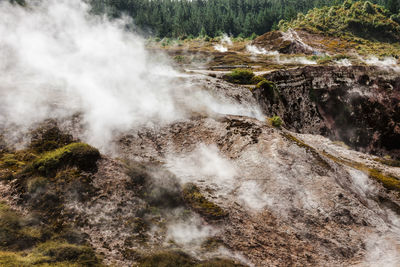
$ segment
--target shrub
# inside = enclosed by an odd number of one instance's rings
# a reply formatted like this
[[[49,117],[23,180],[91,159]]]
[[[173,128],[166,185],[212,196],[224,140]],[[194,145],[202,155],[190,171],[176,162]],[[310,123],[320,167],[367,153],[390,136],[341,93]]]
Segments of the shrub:
[[[283,123],[282,119],[278,116],[275,116],[269,119],[269,120],[272,126],[279,128],[281,127]]]
[[[232,72],[224,76],[227,81],[232,83],[241,84],[251,84],[252,82],[253,77],[255,76],[253,72],[251,70],[245,69],[234,69]]]
[[[186,203],[190,205],[190,207],[201,215],[207,218],[212,219],[221,219],[227,216],[227,212],[226,212],[220,207],[214,203],[206,199],[201,193],[199,189],[195,184],[189,183],[184,186],[183,193],[183,197]]]
[[[32,167],[36,170],[41,174],[46,175],[54,175],[56,171],[66,166],[75,166],[85,171],[96,171],[96,161],[100,158],[100,154],[98,150],[86,144],[82,143],[73,143],[63,147],[46,153],[42,155],[37,159],[33,162]]]

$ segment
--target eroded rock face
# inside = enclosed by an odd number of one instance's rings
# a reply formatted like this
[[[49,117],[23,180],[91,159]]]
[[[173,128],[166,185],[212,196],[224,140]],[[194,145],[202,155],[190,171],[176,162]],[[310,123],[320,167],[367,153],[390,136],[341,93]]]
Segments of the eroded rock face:
[[[288,128],[295,131],[303,133],[321,134],[336,140],[340,140],[353,147],[362,151],[381,154],[387,154],[400,158],[400,79],[395,72],[374,67],[359,66],[345,67],[329,66],[321,67],[308,66],[303,68],[275,71],[264,76],[268,79],[276,83],[279,96],[279,102],[274,99],[269,99],[270,92],[260,89],[255,89],[254,94],[262,108],[269,115],[277,114],[283,118]]]

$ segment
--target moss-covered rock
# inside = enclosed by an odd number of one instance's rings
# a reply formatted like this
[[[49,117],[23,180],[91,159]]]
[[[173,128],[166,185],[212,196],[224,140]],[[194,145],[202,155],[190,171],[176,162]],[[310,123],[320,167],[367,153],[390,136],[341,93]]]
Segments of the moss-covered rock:
[[[253,84],[253,78],[255,77],[254,73],[250,70],[246,69],[235,69],[230,73],[225,75],[224,78],[227,81],[232,83],[241,84]]]
[[[191,183],[184,185],[183,192],[183,197],[186,203],[194,210],[206,218],[211,219],[221,219],[227,216],[227,212],[220,207],[214,203],[210,201],[202,194],[197,186]]]
[[[73,143],[63,147],[43,154],[39,157],[32,163],[32,167],[41,174],[47,176],[54,175],[57,171],[67,166],[75,166],[84,171],[93,172],[97,170],[96,161],[100,158],[100,154],[98,150],[86,144],[82,143]]]

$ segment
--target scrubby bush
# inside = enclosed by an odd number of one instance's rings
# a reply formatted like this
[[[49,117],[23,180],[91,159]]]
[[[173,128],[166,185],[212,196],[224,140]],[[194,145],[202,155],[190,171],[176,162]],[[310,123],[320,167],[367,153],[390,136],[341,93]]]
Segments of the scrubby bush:
[[[268,120],[270,121],[270,122],[272,126],[279,128],[281,127],[283,123],[282,119],[278,116],[274,116]]]
[[[224,76],[225,79],[229,82],[239,84],[252,84],[252,80],[255,75],[254,74],[251,70],[245,69],[234,69],[232,72]]]

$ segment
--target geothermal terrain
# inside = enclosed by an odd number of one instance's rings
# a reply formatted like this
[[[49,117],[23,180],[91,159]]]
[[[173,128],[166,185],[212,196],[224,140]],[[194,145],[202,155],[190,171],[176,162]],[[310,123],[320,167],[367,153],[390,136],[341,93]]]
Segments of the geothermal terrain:
[[[252,41],[232,41],[228,36],[215,41],[193,40],[178,44],[160,45],[125,30],[123,21],[114,21],[89,15],[87,5],[79,1],[44,2],[28,9],[0,2],[0,266],[400,266],[400,69],[397,58],[364,55],[344,39],[298,30],[269,32]],[[332,47],[332,42],[344,44]]]

